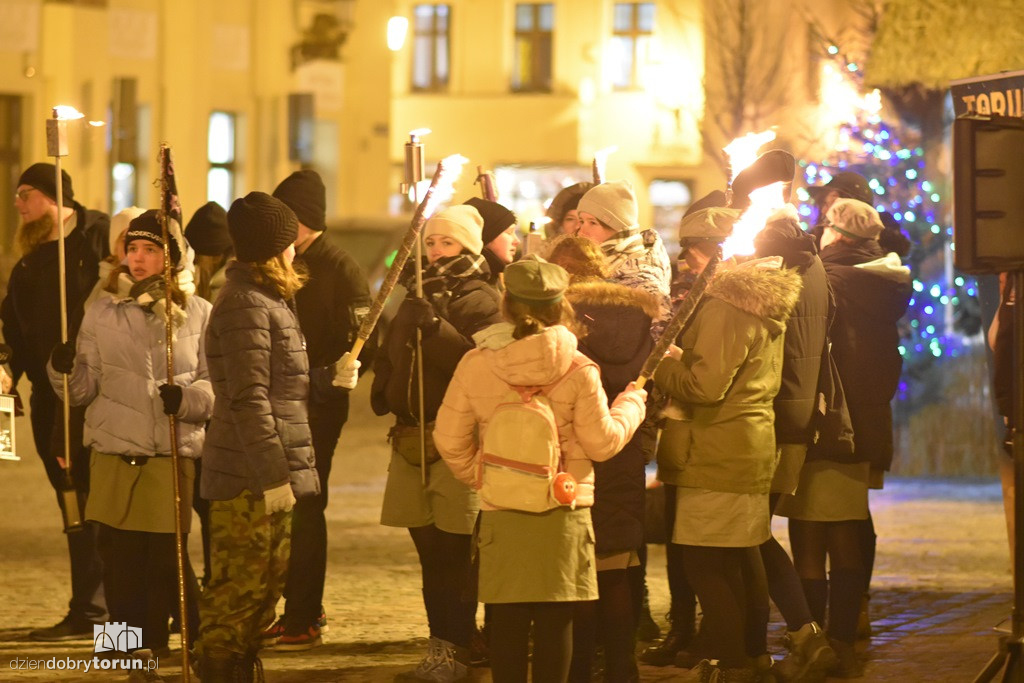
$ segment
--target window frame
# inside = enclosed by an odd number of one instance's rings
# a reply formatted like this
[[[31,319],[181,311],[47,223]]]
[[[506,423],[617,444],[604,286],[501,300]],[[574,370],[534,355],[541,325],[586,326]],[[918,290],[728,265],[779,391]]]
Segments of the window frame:
[[[448,91],[451,78],[451,45],[452,5],[445,3],[420,3],[413,6],[412,11],[413,16],[410,79],[410,91],[416,93],[443,93]],[[420,55],[417,47],[419,40],[424,37],[429,39],[430,49],[425,56],[429,60],[428,67],[430,78],[430,83],[424,86],[418,85],[416,81],[416,68]],[[447,70],[443,78],[438,74],[437,45],[437,39],[444,37],[445,57]],[[431,25],[429,30],[425,31],[419,27],[418,10],[424,7],[431,8]],[[438,29],[438,11],[439,7],[445,7],[447,14],[443,31]]]
[[[512,77],[510,81],[510,90],[514,93],[551,93],[553,88],[553,69],[554,17],[555,7],[553,2],[517,2],[514,6],[513,62]],[[519,61],[519,45],[522,38],[529,46],[531,65],[528,80],[516,85],[516,79],[520,74]],[[518,15],[520,7],[530,7],[532,29],[524,30],[519,28]],[[546,6],[552,14],[552,28],[548,30],[541,28],[541,12]],[[546,42],[546,60],[541,60],[536,57],[542,53],[543,42]]]
[[[612,37],[628,38],[631,42],[631,59],[629,79],[627,84],[612,83],[613,90],[624,91],[636,90],[641,89],[639,69],[639,53],[638,46],[641,38],[654,38],[654,20],[650,30],[644,30],[640,28],[640,12],[642,6],[649,5],[656,18],[656,2],[612,2],[612,9],[613,16],[612,25]],[[617,29],[614,24],[614,14],[617,6],[629,6],[631,15],[630,28],[626,30]]]
[[[238,146],[239,136],[238,132],[239,116],[237,112],[230,111],[223,109],[215,109],[210,112],[207,123],[207,148],[206,152],[207,164],[206,194],[208,201],[217,201],[211,196],[210,173],[215,170],[222,170],[226,172],[229,181],[228,186],[227,206],[223,206],[225,209],[229,208],[231,201],[235,198],[238,181]],[[226,161],[214,161],[211,157],[210,135],[214,117],[218,115],[226,116],[230,120],[231,136],[230,159]]]

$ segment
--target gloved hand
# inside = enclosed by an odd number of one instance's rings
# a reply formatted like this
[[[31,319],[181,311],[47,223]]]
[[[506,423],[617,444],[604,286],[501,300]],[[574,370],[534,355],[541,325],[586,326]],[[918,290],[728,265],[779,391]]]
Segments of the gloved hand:
[[[76,346],[74,341],[68,341],[55,345],[51,353],[50,361],[53,368],[58,372],[65,374],[70,374],[73,370],[76,353]]]
[[[183,396],[182,386],[165,384],[158,387],[158,390],[163,403],[163,410],[166,415],[177,415],[181,405]]]
[[[426,299],[420,298],[407,298],[402,305],[408,307],[408,318],[411,325],[421,330],[424,337],[429,336],[436,332],[439,326],[440,322],[436,316],[432,305]]]
[[[296,500],[292,491],[290,483],[287,483],[264,491],[264,500],[267,514],[284,511],[285,512],[292,510]]]
[[[334,376],[332,380],[332,385],[350,390],[356,387],[358,379],[358,370],[362,363],[357,359],[351,359],[351,352],[346,352],[334,365]]]

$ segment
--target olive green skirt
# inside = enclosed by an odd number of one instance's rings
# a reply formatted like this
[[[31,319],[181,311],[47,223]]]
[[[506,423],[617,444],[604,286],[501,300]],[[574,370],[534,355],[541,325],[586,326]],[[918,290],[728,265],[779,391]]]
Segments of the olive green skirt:
[[[122,530],[168,533],[175,533],[174,508],[174,487],[172,457],[158,456],[137,459],[138,465],[129,464],[121,456],[101,453],[93,450],[90,457],[90,491],[86,505],[86,518]],[[190,458],[179,457],[181,496],[182,533],[188,533],[191,523],[195,464]]]
[[[478,539],[479,565],[479,601],[486,603],[551,602],[596,600],[598,596],[593,525],[589,507],[573,510],[562,507],[542,513],[533,513],[509,510],[482,511]]]
[[[422,482],[422,471],[420,467],[411,465],[400,455],[393,451],[386,481],[380,521],[385,526],[409,528],[432,525],[445,532],[468,535],[472,533],[479,510],[479,497],[472,488],[456,479],[445,461],[438,461],[428,465],[428,475],[426,487]]]

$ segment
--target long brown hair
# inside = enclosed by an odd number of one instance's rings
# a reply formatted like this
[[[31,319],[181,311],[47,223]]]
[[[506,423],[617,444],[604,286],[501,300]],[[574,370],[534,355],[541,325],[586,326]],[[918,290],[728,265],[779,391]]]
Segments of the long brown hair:
[[[513,298],[506,292],[502,302],[502,312],[504,317],[515,326],[513,337],[518,340],[530,335],[539,333],[549,326],[562,325],[574,333],[581,331],[574,311],[568,300],[564,297],[555,303],[527,303]]]
[[[283,254],[279,254],[266,261],[251,264],[252,276],[255,283],[277,292],[283,299],[291,299],[295,294],[305,283],[308,279],[308,275],[303,271],[298,270],[285,260]]]

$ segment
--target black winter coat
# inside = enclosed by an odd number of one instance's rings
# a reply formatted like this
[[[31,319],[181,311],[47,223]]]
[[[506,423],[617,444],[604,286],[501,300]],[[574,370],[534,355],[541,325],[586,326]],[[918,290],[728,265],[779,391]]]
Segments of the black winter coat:
[[[813,238],[802,230],[795,219],[788,218],[768,223],[755,239],[756,257],[782,256],[784,268],[794,268],[803,282],[798,301],[786,324],[783,363],[780,389],[774,401],[776,444],[809,444],[815,437],[812,422],[817,395],[818,377],[821,365],[821,357],[828,328],[834,315],[835,303],[823,264],[818,256]]]
[[[610,404],[629,382],[634,381],[653,346],[650,330],[653,321],[658,316],[659,302],[653,295],[644,291],[606,282],[574,283],[566,295],[588,332],[579,339],[578,349],[600,367],[602,384]],[[594,501],[592,512],[597,552],[603,554],[638,550],[644,541],[645,493],[645,465],[649,454],[644,451],[645,440],[642,427],[614,458],[593,464],[595,479]]]
[[[836,317],[831,329],[832,351],[844,389],[854,432],[856,461],[869,461],[873,469],[890,470],[893,454],[893,428],[891,402],[897,388],[902,367],[897,323],[906,311],[912,291],[910,274],[904,269],[858,267],[886,256],[877,241],[867,240],[856,244],[839,241],[822,249],[821,257],[836,298]]]
[[[291,305],[276,292],[255,284],[250,264],[233,261],[228,264],[227,282],[216,299],[207,325],[205,351],[214,394],[214,407],[202,453],[201,496],[208,500],[231,500],[247,489],[259,496],[268,489],[290,482],[295,497],[300,498],[320,493],[308,420],[309,368],[302,333]]]
[[[349,407],[349,391],[332,385],[334,363],[353,346],[359,325],[369,310],[371,300],[367,278],[362,269],[350,255],[321,235],[300,255],[296,256],[296,263],[305,267],[309,277],[308,281],[295,295],[296,310],[305,340],[311,379],[310,410],[344,423],[347,419]],[[363,373],[371,367],[376,347],[376,337],[374,333],[360,355]]]
[[[424,361],[424,410],[427,423],[434,420],[455,369],[464,354],[475,346],[471,336],[483,328],[501,321],[500,298],[494,287],[479,279],[465,279],[441,296],[431,300],[438,321],[437,328],[424,336],[422,345]],[[411,319],[415,309],[408,298],[400,307],[390,325],[374,362],[374,379],[371,391],[371,406],[377,415],[395,414],[400,424],[417,425],[418,393],[414,361],[416,328]]]
[[[53,347],[60,342],[60,321],[58,243],[54,240],[43,244],[17,262],[11,273],[6,297],[0,305],[0,319],[3,323],[4,340],[12,349],[11,368],[15,385],[22,374],[26,374],[37,391],[49,391],[46,365]],[[74,339],[84,313],[83,306],[98,278],[99,262],[109,254],[109,217],[103,213],[86,209],[75,202],[76,227],[65,239],[66,277],[66,292],[69,338]]]

